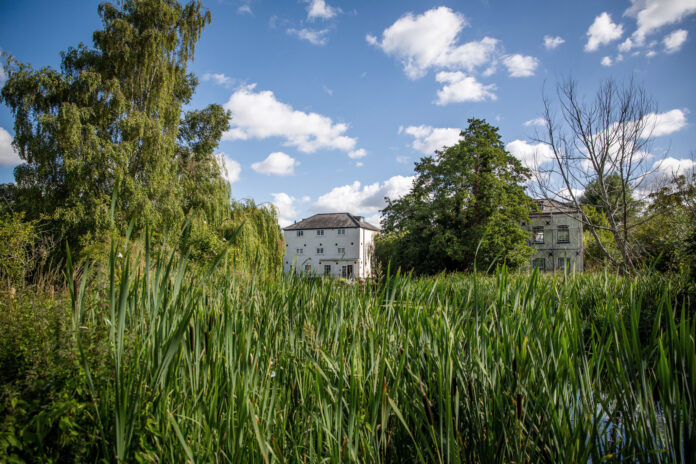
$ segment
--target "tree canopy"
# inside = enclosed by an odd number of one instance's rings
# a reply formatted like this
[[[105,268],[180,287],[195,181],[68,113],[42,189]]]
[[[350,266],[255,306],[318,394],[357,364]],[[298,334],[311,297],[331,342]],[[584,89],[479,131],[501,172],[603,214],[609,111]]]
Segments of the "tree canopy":
[[[393,267],[400,267],[422,273],[471,270],[475,266],[485,270],[494,262],[505,263],[514,269],[526,262],[532,251],[527,245],[528,235],[522,228],[522,222],[526,221],[533,206],[532,200],[525,194],[523,184],[531,174],[518,160],[505,150],[497,129],[480,119],[469,119],[467,128],[461,132],[462,141],[432,156],[425,157],[416,163],[416,179],[410,192],[401,199],[390,201],[382,212],[384,216],[382,224],[385,233],[378,243],[376,253],[379,260],[383,262],[390,260]]]
[[[7,82],[2,91],[1,101],[9,106],[15,117],[15,146],[24,163],[15,168],[16,185],[13,195],[18,207],[26,212],[28,219],[43,219],[49,222],[57,235],[70,241],[74,247],[86,246],[111,227],[110,211],[112,194],[117,185],[119,199],[115,227],[122,232],[132,218],[139,227],[146,221],[160,229],[180,224],[190,208],[200,208],[210,215],[229,205],[229,188],[224,182],[213,153],[228,123],[228,115],[218,104],[182,115],[182,105],[189,102],[197,84],[195,76],[187,72],[187,65],[193,58],[196,43],[211,17],[198,0],[182,5],[174,0],[126,0],[118,4],[102,3],[98,10],[104,27],[93,34],[93,48],[81,44],[62,53],[61,69],[34,69],[29,65],[10,60]]]

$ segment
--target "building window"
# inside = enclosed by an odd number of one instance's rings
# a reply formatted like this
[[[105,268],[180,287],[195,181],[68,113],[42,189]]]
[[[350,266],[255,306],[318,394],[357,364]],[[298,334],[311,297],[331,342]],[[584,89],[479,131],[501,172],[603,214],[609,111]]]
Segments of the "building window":
[[[533,269],[537,269],[540,271],[545,271],[545,259],[543,258],[537,258],[532,260],[532,265]]]
[[[306,264],[304,269],[305,269],[306,274],[307,273],[311,273],[312,268],[310,264]]]
[[[571,269],[571,258],[559,257],[558,260],[558,267],[557,265],[558,270],[563,270],[570,271]]]
[[[543,244],[544,242],[544,231],[543,227],[533,227],[533,243],[538,244]]]
[[[303,248],[299,248],[295,250],[297,255],[302,255],[303,253]]]
[[[324,252],[324,251],[323,247],[319,247],[318,249],[317,247],[317,254],[323,254]]]
[[[331,273],[331,266],[329,265],[324,265],[324,274],[325,276],[329,276]]]
[[[344,278],[352,278],[353,276],[353,265],[343,265],[341,269],[341,276]]]
[[[345,253],[345,248],[343,247],[339,247],[338,250],[338,254],[340,255],[344,255]]]
[[[298,229],[297,234],[298,237],[303,236],[303,232],[304,232],[303,230],[299,230]]]
[[[323,229],[319,229],[316,231],[316,235],[318,236],[322,236],[324,235],[324,231]]]
[[[558,240],[557,240],[559,244],[566,243],[566,244],[570,242],[569,237],[569,229],[567,225],[560,225],[558,228],[558,237],[557,235]]]
[[[340,235],[345,235],[345,229],[338,229],[337,234]]]

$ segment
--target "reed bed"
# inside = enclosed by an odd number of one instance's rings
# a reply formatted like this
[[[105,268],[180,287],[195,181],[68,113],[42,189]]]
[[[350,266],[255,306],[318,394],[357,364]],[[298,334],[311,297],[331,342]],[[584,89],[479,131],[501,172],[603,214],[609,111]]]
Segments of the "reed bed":
[[[109,334],[106,366],[97,371],[88,355],[82,357],[85,380],[93,400],[100,458],[113,462],[217,462],[221,463],[318,462],[468,462],[693,462],[696,455],[695,405],[696,379],[696,319],[668,281],[645,275],[632,280],[608,274],[547,276],[536,273],[515,275],[501,269],[493,276],[386,277],[383,282],[355,285],[339,281],[288,276],[272,280],[221,273],[213,266],[203,271],[189,269],[185,253],[152,255],[147,239],[119,253],[113,248],[105,273],[84,272],[71,282],[76,344],[96,333]]]

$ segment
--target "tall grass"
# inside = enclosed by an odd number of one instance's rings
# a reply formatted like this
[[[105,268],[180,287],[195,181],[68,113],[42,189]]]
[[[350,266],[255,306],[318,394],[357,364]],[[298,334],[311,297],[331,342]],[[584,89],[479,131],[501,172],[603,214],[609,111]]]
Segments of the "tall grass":
[[[215,264],[205,273],[190,273],[185,254],[153,255],[146,238],[119,255],[112,249],[106,281],[85,285],[90,273],[71,282],[77,341],[105,327],[109,334],[109,364],[104,378],[93,379],[88,355],[81,359],[93,401],[102,458],[112,461],[165,462],[601,462],[606,461],[695,462],[696,320],[678,301],[670,283],[647,276],[632,281],[608,274],[563,276],[513,275],[501,268],[494,277],[446,276],[418,279],[396,274],[380,284],[350,285],[337,281],[288,276],[277,280],[245,279],[215,271]]]

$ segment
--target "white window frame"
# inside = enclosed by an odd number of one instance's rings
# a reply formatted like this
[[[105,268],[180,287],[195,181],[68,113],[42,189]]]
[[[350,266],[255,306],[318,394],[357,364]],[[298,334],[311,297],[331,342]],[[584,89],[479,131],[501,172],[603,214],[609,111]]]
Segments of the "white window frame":
[[[570,234],[569,227],[566,225],[561,225],[558,227],[557,236],[557,243],[562,244],[566,244],[570,243]],[[563,241],[561,238],[561,233],[565,233],[565,238]]]
[[[337,234],[338,235],[345,235],[346,231],[345,229],[338,229]]]
[[[324,230],[322,229],[317,229],[316,231],[316,235],[319,236],[323,236],[324,234]]]
[[[534,244],[544,244],[544,231],[545,233],[543,226],[536,226],[532,228],[532,240]]]
[[[317,254],[324,254],[324,248],[322,247],[317,247]]]
[[[296,250],[296,254],[298,255],[302,255],[303,253],[303,248],[297,248]]]
[[[338,247],[337,251],[339,255],[345,255],[346,251],[345,253],[345,247]]]
[[[297,232],[296,236],[300,237],[303,236],[303,232],[305,231],[301,230],[297,230]]]
[[[331,265],[325,264],[323,269],[324,271],[323,275],[327,276],[331,275]]]

